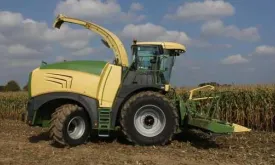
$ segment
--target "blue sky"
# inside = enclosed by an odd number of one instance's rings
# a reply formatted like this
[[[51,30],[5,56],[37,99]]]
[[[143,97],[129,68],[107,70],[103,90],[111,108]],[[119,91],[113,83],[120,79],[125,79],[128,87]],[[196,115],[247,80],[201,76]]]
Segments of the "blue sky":
[[[98,23],[116,33],[121,39],[130,55],[129,47],[133,38],[140,40],[155,40],[179,42],[187,46],[187,53],[177,59],[172,75],[172,84],[179,86],[195,86],[202,82],[213,81],[220,83],[251,84],[262,83],[274,83],[275,79],[273,75],[275,71],[275,31],[274,12],[275,0],[189,0],[159,1],[154,0],[148,1],[142,0],[138,1],[128,0],[64,0],[60,1],[54,0],[41,1],[35,0],[21,1],[15,0],[1,1],[0,22],[0,84],[4,84],[11,79],[18,81],[22,85],[26,84],[28,74],[31,70],[39,66],[42,60],[51,63],[62,60],[90,59],[101,60],[112,60],[113,56],[112,52],[103,46],[100,42],[100,37],[84,28],[69,24],[63,25],[60,30],[51,28],[53,21],[57,13],[62,13],[74,17]]]

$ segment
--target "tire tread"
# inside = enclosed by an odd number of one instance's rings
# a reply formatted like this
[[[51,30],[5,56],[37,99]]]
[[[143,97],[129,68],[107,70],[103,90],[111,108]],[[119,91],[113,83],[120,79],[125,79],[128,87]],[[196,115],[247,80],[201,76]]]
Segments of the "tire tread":
[[[156,100],[161,100],[167,103],[168,103],[172,110],[173,114],[173,119],[175,123],[172,133],[163,141],[162,141],[160,145],[164,145],[171,141],[179,126],[179,118],[177,110],[173,103],[167,98],[163,95],[157,92],[151,91],[147,91],[145,92],[141,92],[131,97],[124,105],[121,111],[121,116],[120,123],[122,127],[122,131],[127,140],[136,144],[138,144],[138,143],[131,135],[127,133],[126,120],[127,111],[130,109],[130,105],[138,99],[147,96],[154,96],[153,98]]]
[[[67,116],[76,111],[80,111],[82,109],[76,105],[72,104],[64,104],[56,109],[56,111],[52,114],[51,118],[49,131],[50,133],[50,137],[53,141],[58,143],[62,145],[66,145],[65,139],[64,139],[63,135],[62,130],[64,126],[64,122],[65,122]]]

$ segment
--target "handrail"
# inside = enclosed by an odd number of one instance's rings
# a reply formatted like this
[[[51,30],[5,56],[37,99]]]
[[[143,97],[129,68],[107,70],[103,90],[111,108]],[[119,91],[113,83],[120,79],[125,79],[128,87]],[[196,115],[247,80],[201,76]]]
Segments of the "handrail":
[[[210,85],[207,85],[200,87],[190,90],[189,100],[198,100],[203,100],[211,98],[218,98],[216,97],[208,97],[196,98],[194,99],[193,96],[194,91],[197,91],[205,88],[210,87],[210,90],[214,90],[216,88],[214,86]]]

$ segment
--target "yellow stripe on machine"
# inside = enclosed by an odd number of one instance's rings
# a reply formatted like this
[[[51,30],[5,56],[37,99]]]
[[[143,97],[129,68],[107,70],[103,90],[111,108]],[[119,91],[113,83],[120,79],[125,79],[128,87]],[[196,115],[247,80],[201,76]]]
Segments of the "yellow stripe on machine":
[[[252,130],[248,128],[234,123],[233,122],[234,132],[249,132]]]

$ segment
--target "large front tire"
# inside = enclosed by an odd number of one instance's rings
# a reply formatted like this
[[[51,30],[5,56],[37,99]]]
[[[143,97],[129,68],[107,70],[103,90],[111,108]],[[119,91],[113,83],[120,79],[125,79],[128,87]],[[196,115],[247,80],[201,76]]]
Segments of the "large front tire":
[[[55,112],[52,115],[52,119],[50,123],[50,138],[52,138],[54,142],[55,142],[62,145],[75,146],[85,143],[88,138],[90,134],[90,126],[89,119],[84,109],[76,105],[70,104],[66,104],[57,108]]]
[[[130,98],[124,105],[121,111],[121,119],[120,121],[122,128],[123,133],[125,134],[128,140],[136,144],[141,145],[164,145],[168,143],[176,132],[178,127],[178,114],[176,109],[172,103],[164,96],[159,93],[150,91],[148,92],[142,92],[135,95]]]

